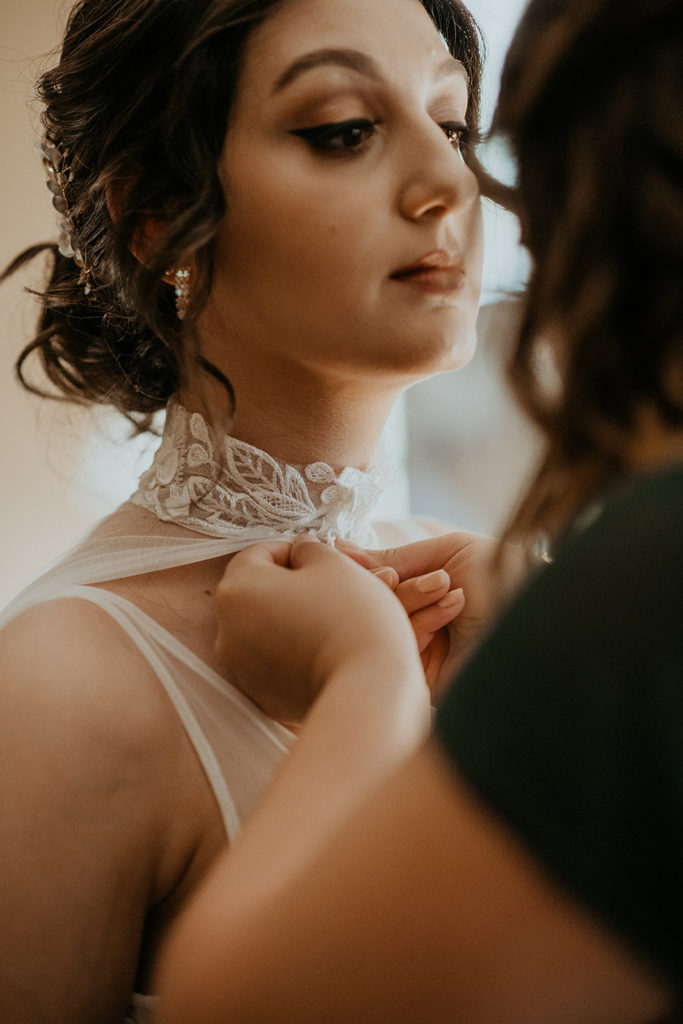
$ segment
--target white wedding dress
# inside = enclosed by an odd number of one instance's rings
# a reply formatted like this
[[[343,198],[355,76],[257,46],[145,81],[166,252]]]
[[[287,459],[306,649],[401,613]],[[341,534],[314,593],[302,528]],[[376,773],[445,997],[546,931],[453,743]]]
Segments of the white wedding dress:
[[[342,537],[370,547],[376,540],[371,523],[372,512],[385,484],[384,473],[376,469],[366,473],[349,467],[338,475],[322,461],[300,467],[282,464],[256,448],[210,430],[202,417],[173,402],[169,406],[161,445],[132,498],[104,520],[56,564],[21,591],[0,616],[0,627],[31,606],[57,598],[76,597],[95,604],[116,621],[148,662],[176,710],[202,764],[221,812],[228,843],[232,841],[295,740],[291,731],[271,719],[174,636],[132,602],[96,584],[227,555],[258,541],[290,539],[306,530],[329,542]],[[130,1024],[151,1024],[155,997],[135,994],[126,1021]],[[420,527],[400,538],[407,541],[430,535]]]

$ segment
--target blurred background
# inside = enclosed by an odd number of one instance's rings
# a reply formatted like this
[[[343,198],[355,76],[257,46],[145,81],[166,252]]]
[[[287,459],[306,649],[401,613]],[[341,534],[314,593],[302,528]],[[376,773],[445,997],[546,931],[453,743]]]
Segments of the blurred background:
[[[496,533],[505,521],[534,458],[538,441],[507,394],[501,365],[515,328],[518,303],[513,296],[523,285],[528,268],[514,218],[485,204],[486,260],[483,305],[479,320],[480,347],[468,368],[432,379],[410,389],[392,421],[389,444],[396,457],[395,481],[384,502],[383,513],[400,517],[410,511],[435,515],[479,532]],[[40,400],[25,393],[14,380],[13,362],[32,334],[37,310],[23,289],[40,284],[40,267],[36,265],[0,287],[0,476],[5,496],[0,503],[1,566],[0,607],[30,578],[100,517],[128,496],[159,442],[154,438],[127,440],[127,427],[118,417]],[[33,99],[33,85],[59,41],[71,0],[4,0],[0,6],[0,125],[3,157],[0,166],[0,265],[4,267],[24,246],[55,237],[55,223],[41,163],[33,145],[40,135],[39,111]],[[524,5],[524,0],[471,0],[469,5],[484,30],[489,56],[484,87],[484,121],[487,125],[494,106],[505,49]],[[504,154],[490,153],[487,162],[496,173],[509,176]]]

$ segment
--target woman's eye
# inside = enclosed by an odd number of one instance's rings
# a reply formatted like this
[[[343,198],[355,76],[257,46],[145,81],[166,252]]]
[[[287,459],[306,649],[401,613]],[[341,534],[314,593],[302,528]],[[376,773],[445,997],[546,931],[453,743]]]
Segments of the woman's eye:
[[[467,143],[470,134],[466,124],[459,122],[444,122],[439,125],[454,149],[458,151]]]
[[[328,123],[302,129],[292,130],[291,134],[304,139],[313,149],[324,152],[341,155],[361,149],[369,140],[374,133],[377,122],[373,122],[367,119],[351,119],[343,122]]]

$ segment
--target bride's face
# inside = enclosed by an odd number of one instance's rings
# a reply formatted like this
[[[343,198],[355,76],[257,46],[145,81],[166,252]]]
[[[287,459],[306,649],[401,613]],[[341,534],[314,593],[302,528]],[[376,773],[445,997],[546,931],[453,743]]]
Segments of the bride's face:
[[[472,354],[481,279],[481,211],[477,184],[459,149],[469,95],[464,68],[450,56],[419,0],[289,0],[255,31],[248,46],[222,159],[228,210],[217,242],[214,287],[205,316],[222,348],[211,353],[228,366],[234,359],[281,360],[321,372],[408,378],[462,365]]]

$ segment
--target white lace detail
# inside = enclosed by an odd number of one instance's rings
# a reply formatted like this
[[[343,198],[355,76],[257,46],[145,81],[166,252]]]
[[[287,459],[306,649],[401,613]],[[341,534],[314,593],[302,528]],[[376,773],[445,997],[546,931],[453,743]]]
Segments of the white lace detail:
[[[163,439],[149,470],[142,475],[132,500],[162,519],[212,537],[237,538],[247,529],[264,526],[286,536],[310,531],[329,543],[341,537],[367,547],[374,540],[369,517],[386,484],[385,474],[376,468],[366,472],[348,467],[338,474],[325,462],[315,462],[302,467],[281,463],[266,453],[242,441],[213,431],[199,413],[191,413],[177,402],[171,402],[167,410]]]

